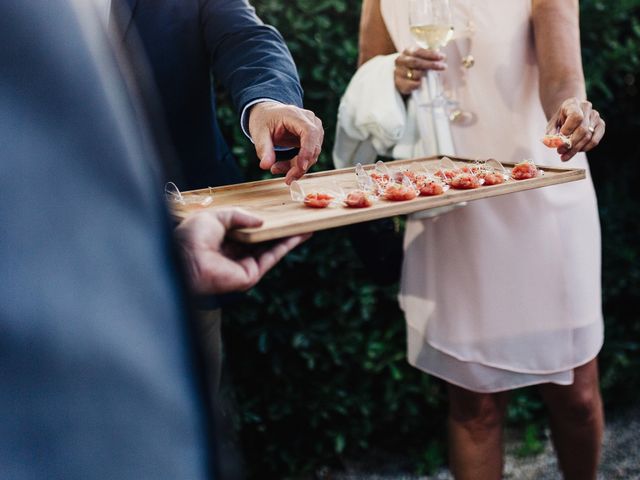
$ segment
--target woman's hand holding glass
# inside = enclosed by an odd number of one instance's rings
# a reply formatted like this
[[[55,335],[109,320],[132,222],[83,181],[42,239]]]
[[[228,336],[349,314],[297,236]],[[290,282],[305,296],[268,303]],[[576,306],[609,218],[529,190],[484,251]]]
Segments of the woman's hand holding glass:
[[[446,59],[446,55],[437,51],[420,48],[406,49],[396,58],[395,65],[394,77],[397,90],[403,95],[408,95],[415,90],[420,88],[422,79],[429,70],[439,71],[443,71],[447,69]]]
[[[595,110],[590,102],[586,101],[581,101],[575,97],[567,99],[563,102],[558,110],[551,119],[548,124],[547,133],[559,133],[570,138],[571,142],[571,149],[564,146],[558,148],[558,152],[561,156],[561,161],[567,161],[580,152],[588,152],[597,146],[603,138],[606,126],[604,121],[600,116],[599,112]]]

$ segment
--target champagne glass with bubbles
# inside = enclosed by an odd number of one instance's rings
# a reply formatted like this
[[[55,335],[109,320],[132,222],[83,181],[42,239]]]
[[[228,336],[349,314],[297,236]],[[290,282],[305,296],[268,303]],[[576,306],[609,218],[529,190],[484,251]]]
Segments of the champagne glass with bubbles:
[[[410,0],[410,31],[418,46],[422,48],[438,51],[447,45],[453,35],[453,28],[452,15],[449,0]],[[433,70],[427,73],[435,80],[435,94],[429,106],[438,107],[446,107],[449,103],[443,94],[439,74]],[[423,88],[428,88],[427,77],[422,77]]]

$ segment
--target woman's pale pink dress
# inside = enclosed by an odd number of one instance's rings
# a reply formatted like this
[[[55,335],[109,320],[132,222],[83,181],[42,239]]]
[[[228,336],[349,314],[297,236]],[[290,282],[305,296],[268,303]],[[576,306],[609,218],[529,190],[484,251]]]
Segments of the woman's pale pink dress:
[[[591,178],[584,181],[475,202],[434,219],[408,221],[405,243],[406,253],[400,299],[408,324],[408,359],[414,366],[449,382],[477,392],[493,392],[546,382],[566,385],[573,383],[573,369],[595,358],[603,343],[600,272],[601,266],[600,231],[596,199]],[[476,26],[472,52],[477,64],[467,71],[461,67],[463,40],[453,41],[446,49],[449,68],[443,83],[452,90],[463,108],[478,115],[472,126],[450,125],[456,155],[466,158],[494,158],[511,163],[530,158],[540,165],[589,169],[586,158],[582,153],[565,165],[556,153],[540,144],[547,124],[539,99],[538,69],[531,18],[531,0],[453,0],[457,25],[471,18]],[[408,0],[380,0],[384,19],[397,50],[414,45],[409,34]]]

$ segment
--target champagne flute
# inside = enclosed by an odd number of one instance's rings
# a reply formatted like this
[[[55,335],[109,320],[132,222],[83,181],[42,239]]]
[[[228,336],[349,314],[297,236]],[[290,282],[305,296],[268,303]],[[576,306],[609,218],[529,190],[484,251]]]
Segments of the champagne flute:
[[[438,51],[447,45],[453,35],[453,28],[452,15],[449,0],[410,0],[410,31],[417,44],[422,48]],[[428,106],[437,107],[447,107],[448,102],[443,93],[438,72],[429,71],[427,75],[434,79],[435,87],[435,95]],[[428,88],[427,78],[422,77],[423,88]]]

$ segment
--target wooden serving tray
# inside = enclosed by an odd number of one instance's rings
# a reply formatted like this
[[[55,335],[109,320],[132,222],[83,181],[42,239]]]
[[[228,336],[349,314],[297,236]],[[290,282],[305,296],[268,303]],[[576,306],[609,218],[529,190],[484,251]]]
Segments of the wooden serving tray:
[[[213,196],[213,202],[208,206],[172,204],[172,208],[175,218],[184,219],[198,211],[234,207],[241,207],[263,219],[264,223],[261,228],[241,229],[231,232],[232,238],[244,243],[255,243],[399,215],[403,215],[444,206],[581,180],[587,177],[584,169],[541,167],[545,175],[533,179],[517,181],[511,180],[501,185],[485,186],[471,190],[460,190],[450,189],[442,195],[430,197],[420,197],[406,202],[378,201],[370,208],[356,209],[340,207],[320,209],[309,208],[291,199],[289,188],[281,178],[239,184],[182,193],[185,198]],[[307,193],[324,187],[331,189],[335,182],[346,191],[357,188],[354,167],[307,174],[300,182]],[[385,162],[389,168],[407,167],[416,162],[436,165],[442,156]],[[458,163],[473,163],[473,160],[454,157],[448,157]],[[514,165],[504,163],[507,169]],[[365,169],[374,169],[372,164]]]

